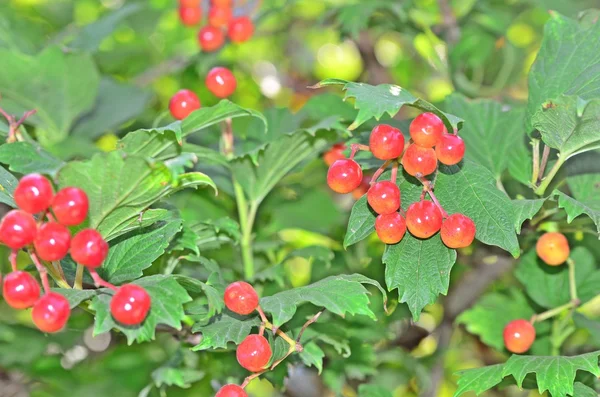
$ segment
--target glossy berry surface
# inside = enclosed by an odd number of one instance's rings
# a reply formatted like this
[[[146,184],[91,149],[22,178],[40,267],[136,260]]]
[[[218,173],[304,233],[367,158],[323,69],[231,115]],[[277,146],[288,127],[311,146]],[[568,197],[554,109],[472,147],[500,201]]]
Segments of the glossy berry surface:
[[[401,241],[405,234],[406,230],[406,224],[405,220],[399,212],[395,212],[390,214],[385,214],[377,216],[375,223],[375,228],[377,235],[381,241],[387,244],[395,244]]]
[[[349,159],[342,159],[334,162],[329,168],[327,176],[327,182],[330,188],[335,192],[343,194],[350,193],[359,186],[363,178],[362,170],[359,164],[353,160]]]
[[[56,222],[48,222],[39,227],[37,234],[34,241],[34,245],[36,252],[41,259],[47,261],[56,261],[65,257],[70,247],[70,241],[71,237],[68,228]]]
[[[179,13],[180,19],[184,25],[189,26],[194,26],[200,23],[202,16],[202,10],[199,6],[195,6],[187,7],[181,6],[179,9]]]
[[[402,165],[407,173],[413,176],[425,176],[434,172],[437,167],[437,158],[434,149],[430,148],[426,148],[413,144],[407,148],[402,159]]]
[[[271,359],[272,351],[270,346],[266,338],[260,335],[248,335],[237,348],[236,355],[239,364],[244,368],[252,372],[258,372],[265,368]]]
[[[53,188],[49,180],[42,175],[33,173],[22,177],[14,191],[14,198],[15,202],[19,208],[29,213],[34,214],[46,210],[51,204],[53,197]]]
[[[214,27],[221,28],[226,27],[230,22],[232,18],[232,11],[230,7],[212,6],[209,11],[208,20],[209,24]]]
[[[251,313],[258,307],[259,299],[255,289],[249,284],[242,281],[229,284],[224,293],[224,300],[227,308],[237,314],[246,315]]]
[[[404,149],[405,140],[400,130],[391,126],[383,124],[380,124],[373,128],[370,135],[369,146],[372,153],[377,159],[386,160],[393,159],[399,157],[402,153]]]
[[[570,248],[567,239],[562,233],[554,232],[549,232],[541,236],[536,243],[536,251],[538,256],[547,264],[551,266],[557,266],[563,264],[568,258],[570,254]]]
[[[81,189],[74,187],[66,187],[57,192],[53,200],[51,207],[53,213],[57,221],[62,224],[68,226],[72,226],[80,224],[86,219],[89,208],[89,201],[86,193]]]
[[[435,151],[437,158],[442,164],[449,165],[453,165],[459,163],[463,159],[465,152],[465,145],[463,140],[459,136],[451,134],[444,134],[435,149]]]
[[[0,222],[0,240],[2,243],[15,250],[20,249],[32,243],[35,237],[37,230],[37,226],[35,220],[31,214],[20,210],[11,210],[4,216]]]
[[[396,212],[400,207],[401,200],[400,195],[400,191],[397,185],[390,181],[380,181],[371,186],[367,193],[367,199],[369,204],[374,211],[379,214],[390,214]]]
[[[338,143],[333,145],[331,149],[326,152],[323,156],[324,161],[327,166],[331,166],[335,161],[346,158],[343,152],[346,150],[346,145],[342,143]]]
[[[211,69],[207,75],[205,81],[207,88],[216,96],[220,98],[225,98],[231,95],[235,92],[237,86],[237,82],[235,77],[229,69],[222,67],[216,67]]]
[[[468,217],[459,213],[451,215],[443,221],[441,232],[441,238],[445,245],[451,248],[463,248],[469,246],[474,240],[476,229],[475,223]]]
[[[108,253],[109,247],[105,240],[102,237],[99,232],[93,229],[84,229],[79,232],[72,238],[70,248],[71,256],[76,263],[92,268],[96,268],[101,266]]]
[[[504,342],[505,346],[510,352],[519,354],[528,351],[535,340],[536,336],[536,332],[534,326],[528,321],[523,319],[519,319],[510,322],[505,327],[503,333]]]
[[[442,225],[442,215],[438,207],[432,201],[420,201],[410,205],[407,210],[406,215],[406,220],[407,228],[413,236],[420,238],[429,238],[439,231]]]
[[[200,7],[201,5],[201,0],[179,0],[179,3],[180,7]]]
[[[181,120],[186,118],[189,114],[195,110],[199,109],[201,105],[199,100],[195,93],[187,89],[183,89],[174,94],[170,101],[169,105],[169,109],[172,116],[176,119]]]
[[[120,287],[111,299],[110,308],[112,317],[119,323],[124,325],[133,326],[141,324],[146,318],[151,307],[151,298],[147,292],[143,287],[133,284],[127,284]]]
[[[42,331],[48,333],[54,333],[63,329],[69,318],[71,310],[68,300],[61,294],[50,292],[40,298],[33,307],[32,314],[32,319],[35,325]]]
[[[244,16],[233,19],[229,25],[228,31],[228,35],[231,41],[235,43],[239,43],[244,42],[248,40],[252,37],[254,30],[254,25],[250,18]]]
[[[221,29],[210,26],[205,26],[199,31],[198,35],[198,39],[200,46],[203,51],[210,52],[215,51],[221,47],[224,43],[225,39],[225,35]]]
[[[410,135],[414,143],[422,147],[431,148],[438,144],[442,137],[445,128],[441,119],[433,113],[428,112],[418,115],[411,123],[409,129]]]
[[[360,199],[361,197],[367,193],[370,188],[370,186],[371,176],[363,176],[363,178],[360,184],[357,188],[352,191],[352,197],[356,200]]]
[[[237,385],[231,384],[229,384],[224,386],[219,390],[215,396],[216,397],[248,397],[248,395],[245,391],[244,389]]]
[[[25,309],[33,306],[39,298],[40,294],[40,286],[33,276],[26,272],[20,271],[15,271],[6,275],[4,279],[2,291],[5,300],[8,305],[15,309]]]
[[[233,0],[211,0],[211,5],[221,7],[230,7],[232,4]]]

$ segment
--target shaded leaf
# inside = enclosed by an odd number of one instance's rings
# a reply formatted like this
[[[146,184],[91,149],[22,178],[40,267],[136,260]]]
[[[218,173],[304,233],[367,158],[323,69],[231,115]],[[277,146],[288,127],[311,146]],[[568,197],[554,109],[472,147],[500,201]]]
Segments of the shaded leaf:
[[[209,324],[200,326],[199,324],[194,325],[193,332],[202,332],[202,341],[191,349],[195,351],[220,348],[226,348],[228,343],[232,342],[238,345],[248,336],[253,328],[260,326],[260,319],[256,316],[249,317],[247,316],[240,316],[225,309],[221,314],[212,318]]]
[[[569,177],[567,183],[573,195],[573,198],[562,192],[555,190],[554,194],[558,196],[558,204],[559,208],[563,208],[567,214],[567,220],[569,223],[582,214],[588,215],[596,225],[600,237],[600,174],[584,174]]]
[[[98,290],[82,290],[59,288],[53,288],[52,291],[60,294],[64,296],[69,302],[71,309],[76,307],[83,302],[87,300],[91,299],[96,296]]]
[[[13,198],[13,194],[18,182],[17,178],[14,176],[3,167],[0,167],[0,202],[10,206],[14,208],[16,205]]]
[[[0,163],[6,164],[11,171],[23,174],[34,173],[40,173],[54,176],[65,163],[51,155],[39,146],[28,142],[14,142],[16,143],[5,144],[0,146]]]
[[[522,233],[521,232],[521,228],[523,224],[526,220],[531,220],[539,211],[546,200],[545,198],[540,199],[520,199],[512,200],[513,210],[514,208],[515,225],[515,229],[518,234]]]

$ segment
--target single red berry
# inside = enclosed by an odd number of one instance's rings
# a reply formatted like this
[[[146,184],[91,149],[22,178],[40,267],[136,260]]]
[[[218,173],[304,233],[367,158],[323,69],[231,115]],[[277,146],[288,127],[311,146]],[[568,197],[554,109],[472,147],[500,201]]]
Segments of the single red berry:
[[[211,0],[211,4],[212,6],[221,7],[230,7],[232,4],[232,0]]]
[[[527,351],[535,341],[536,333],[534,326],[529,321],[522,319],[517,319],[508,323],[504,329],[503,334],[505,347],[511,352],[519,354]]]
[[[14,192],[14,198],[15,202],[20,209],[33,214],[46,210],[50,205],[54,194],[52,185],[48,179],[41,175],[36,173],[25,175],[21,180],[20,180]]]
[[[240,281],[229,284],[224,293],[224,299],[226,307],[230,310],[238,314],[245,315],[252,313],[259,305],[259,298],[254,288],[249,284],[243,281]]]
[[[219,390],[215,396],[216,397],[248,397],[248,395],[243,388],[237,385],[233,384],[229,384],[224,386]]]
[[[425,239],[430,237],[439,231],[442,225],[442,215],[438,207],[433,202],[424,200],[411,204],[408,208],[406,214],[406,221],[407,227],[411,234],[416,237]]]
[[[551,266],[557,266],[563,264],[568,258],[570,254],[570,249],[567,238],[562,233],[556,232],[550,232],[542,235],[538,240],[536,244],[536,251],[538,256],[547,264]]]
[[[414,143],[422,147],[431,148],[438,144],[442,137],[445,128],[443,121],[433,113],[427,112],[419,115],[411,122],[409,129],[410,135]]]
[[[370,135],[369,147],[373,155],[377,158],[383,160],[390,160],[398,157],[403,153],[405,141],[402,132],[398,129],[388,125],[380,124],[373,129]]]
[[[199,43],[202,50],[208,52],[216,51],[218,49],[223,45],[225,40],[225,36],[222,30],[218,28],[211,26],[205,26],[199,31],[198,36]]]
[[[70,247],[70,233],[67,227],[55,222],[49,222],[40,226],[34,241],[35,250],[41,259],[48,261],[56,261],[65,257]]]
[[[201,0],[179,0],[179,3],[180,7],[200,7]]]
[[[0,241],[12,249],[17,250],[22,248],[32,243],[35,237],[37,230],[37,226],[35,220],[31,214],[20,210],[11,210],[5,215],[0,223]]]
[[[208,21],[210,25],[218,28],[222,28],[227,26],[230,22],[232,18],[232,11],[230,7],[226,7],[212,6],[209,11]]]
[[[395,244],[401,241],[405,234],[406,230],[406,224],[405,220],[399,212],[395,212],[390,214],[382,214],[377,217],[375,223],[375,229],[378,236],[381,241],[386,244]]]
[[[179,13],[180,19],[184,25],[189,26],[193,26],[198,25],[202,18],[202,10],[200,6],[195,6],[187,7],[181,6],[179,9]]]
[[[53,292],[49,292],[38,300],[33,307],[32,314],[32,318],[35,325],[42,331],[48,333],[54,333],[63,329],[70,316],[70,305],[68,301],[63,295]]]
[[[244,16],[233,19],[229,25],[228,31],[228,35],[231,41],[235,43],[239,43],[244,42],[248,40],[252,37],[254,30],[254,25],[250,18]]]
[[[458,135],[450,134],[444,134],[435,149],[435,151],[437,158],[442,164],[449,165],[453,165],[459,163],[463,159],[465,151],[465,145],[463,140]]]
[[[87,216],[89,207],[89,201],[86,193],[81,189],[74,187],[67,187],[60,190],[56,195],[53,200],[51,208],[57,221],[62,224],[68,226],[72,226],[77,225],[83,222]]]
[[[342,159],[334,162],[329,168],[327,176],[327,182],[330,188],[335,192],[344,194],[351,192],[359,186],[362,180],[363,176],[362,170],[359,164],[353,160],[349,159]]]
[[[407,173],[413,176],[425,176],[434,172],[437,167],[437,160],[435,152],[433,148],[425,148],[411,143],[407,149],[402,159],[402,165]]]
[[[108,253],[109,247],[108,245],[99,232],[93,229],[83,229],[72,238],[70,248],[71,252],[71,256],[76,263],[92,268],[96,268],[101,266]]]
[[[13,271],[5,276],[3,286],[3,296],[8,305],[15,309],[25,309],[33,306],[39,298],[40,294],[40,286],[33,276],[26,272],[22,271]]]
[[[260,335],[248,335],[237,348],[236,355],[239,364],[244,368],[252,372],[258,372],[264,369],[270,361],[272,354],[271,348],[266,338]]]
[[[327,166],[331,166],[335,161],[346,158],[343,152],[346,150],[346,145],[342,143],[338,143],[333,145],[331,149],[326,152],[323,156],[324,161]]]
[[[391,214],[395,212],[400,208],[401,198],[400,190],[396,184],[390,181],[381,181],[372,185],[367,193],[367,200],[372,209],[378,214]]]
[[[352,191],[352,195],[355,200],[357,200],[367,193],[370,188],[370,186],[371,176],[363,176],[363,178],[360,184],[357,188]]]
[[[174,94],[170,101],[169,106],[170,112],[173,117],[179,120],[185,119],[189,114],[195,110],[199,109],[201,106],[200,101],[196,94],[189,90],[183,89]]]
[[[236,78],[229,69],[222,67],[216,67],[211,69],[207,75],[205,81],[207,88],[216,96],[220,98],[225,98],[231,95],[235,92],[237,84]]]
[[[111,299],[110,305],[111,315],[118,323],[129,326],[136,326],[142,323],[146,318],[151,307],[151,298],[147,292],[143,287],[133,284],[127,284],[120,287]]]
[[[474,240],[476,229],[475,223],[468,217],[462,214],[457,213],[451,215],[443,221],[441,231],[441,238],[445,245],[451,248],[463,248],[469,246]]]

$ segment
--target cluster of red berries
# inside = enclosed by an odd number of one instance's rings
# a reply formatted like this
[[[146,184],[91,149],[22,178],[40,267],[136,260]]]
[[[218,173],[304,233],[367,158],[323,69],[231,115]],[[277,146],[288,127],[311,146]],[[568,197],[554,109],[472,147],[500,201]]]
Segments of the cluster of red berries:
[[[447,165],[458,164],[464,156],[465,148],[463,140],[457,135],[448,133],[441,119],[433,113],[422,113],[414,119],[410,126],[411,140],[405,150],[405,138],[400,130],[388,125],[378,125],[371,132],[369,146],[354,145],[350,158],[345,158],[343,152],[345,146],[337,145],[325,155],[325,162],[331,162],[327,177],[328,186],[337,193],[351,193],[363,183],[363,173],[361,167],[353,158],[357,149],[368,150],[377,158],[385,161],[384,165],[376,172],[370,183],[370,187],[367,192],[367,200],[372,209],[378,214],[375,224],[375,229],[380,240],[387,244],[394,244],[401,241],[407,229],[414,237],[426,239],[441,230],[441,238],[449,248],[462,248],[472,244],[476,230],[474,222],[468,217],[462,214],[447,214],[436,199],[429,181],[423,178],[436,171],[438,161]],[[401,207],[401,193],[396,183],[397,168],[400,163],[408,174],[415,176],[422,182],[433,201],[425,201],[423,195],[420,201],[410,205],[405,214]],[[383,172],[388,165],[392,165],[392,181],[377,181],[377,177]]]
[[[542,235],[538,240],[536,244],[536,253],[544,263],[550,266],[559,266],[569,259],[570,249],[567,238],[561,233],[557,232],[550,232]],[[503,335],[505,347],[511,352],[519,354],[527,351],[535,341],[536,336],[536,332],[532,322],[524,319],[518,319],[508,323],[504,329]]]
[[[51,291],[47,276],[47,271],[42,261],[50,262],[61,261],[69,252],[75,262],[87,267],[96,281],[101,281],[102,285],[110,284],[101,280],[94,269],[100,267],[108,253],[109,246],[95,229],[83,229],[72,238],[68,227],[81,224],[87,217],[89,202],[85,191],[75,187],[69,187],[62,189],[55,194],[51,181],[39,174],[28,174],[20,180],[14,192],[14,199],[19,209],[9,211],[0,221],[0,241],[12,250],[10,257],[12,271],[4,278],[2,289],[4,298],[8,305],[16,309],[26,309],[32,307],[32,320],[40,330],[50,333],[61,331],[70,316],[70,306],[68,300],[62,295]],[[118,288],[111,285],[116,292],[111,302],[111,313],[118,322],[128,325],[140,324],[145,318],[150,306],[150,298],[143,288],[133,285],[128,285]],[[45,293],[42,297],[39,284],[31,274],[17,270],[17,252],[22,249],[27,249],[40,274]]]
[[[222,47],[226,39],[225,30],[229,39],[235,43],[245,42],[251,38],[254,32],[254,25],[251,19],[247,16],[233,17],[232,0],[211,0],[207,19],[208,24],[200,29],[198,36],[198,41],[200,46],[203,51],[210,52],[215,51]],[[201,0],[179,0],[179,13],[182,23],[188,26],[196,26],[202,21],[202,15]]]

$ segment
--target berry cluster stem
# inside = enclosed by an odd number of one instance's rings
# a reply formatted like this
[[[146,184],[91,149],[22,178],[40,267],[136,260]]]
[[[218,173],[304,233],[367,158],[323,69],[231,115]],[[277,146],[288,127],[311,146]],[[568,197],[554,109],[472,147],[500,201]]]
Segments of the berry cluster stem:
[[[574,302],[579,301],[578,296],[576,283],[575,272],[575,263],[571,258],[567,258],[567,262],[569,273],[569,278],[570,296],[572,301]]]
[[[84,266],[77,263],[76,272],[73,288],[75,289],[79,289],[79,290],[83,289],[83,284]]]
[[[420,177],[419,180],[423,185],[423,190],[428,193],[430,197],[433,202],[438,208],[442,214],[443,217],[446,218],[449,216],[448,214],[441,205],[438,200],[434,193],[433,189],[433,183],[423,177]]]
[[[556,316],[567,310],[573,309],[579,305],[579,301],[572,301],[568,303],[542,313],[537,314],[533,315],[531,319],[531,323],[540,322]]]

